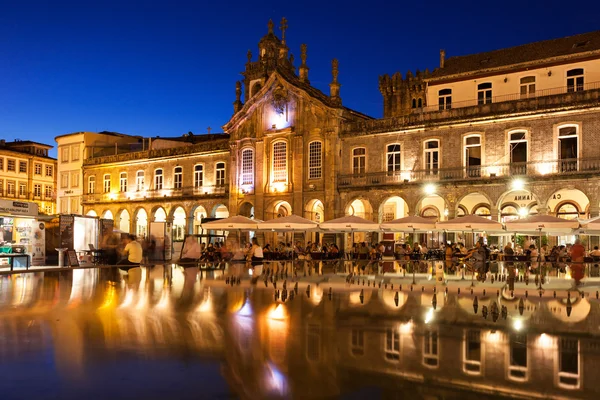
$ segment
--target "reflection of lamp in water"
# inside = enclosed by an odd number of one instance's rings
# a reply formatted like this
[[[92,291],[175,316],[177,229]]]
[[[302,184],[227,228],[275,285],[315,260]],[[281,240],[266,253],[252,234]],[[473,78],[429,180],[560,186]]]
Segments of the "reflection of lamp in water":
[[[269,312],[268,317],[269,319],[278,320],[282,320],[286,318],[286,314],[285,309],[282,304],[278,304],[277,306],[270,311]]]
[[[156,305],[155,308],[161,310],[166,310],[169,308],[170,302],[170,296],[168,288],[163,288],[163,289],[160,300],[159,301]]]
[[[197,308],[196,312],[204,313],[208,313],[213,311],[212,296],[210,290],[207,290],[206,294],[204,299]]]
[[[253,312],[252,308],[248,299],[247,298],[244,304],[241,309],[237,312],[238,315],[246,317],[252,316]]]
[[[276,393],[281,396],[284,396],[287,392],[287,381],[285,376],[271,363],[267,363],[267,367],[265,377],[265,386],[268,391]]]

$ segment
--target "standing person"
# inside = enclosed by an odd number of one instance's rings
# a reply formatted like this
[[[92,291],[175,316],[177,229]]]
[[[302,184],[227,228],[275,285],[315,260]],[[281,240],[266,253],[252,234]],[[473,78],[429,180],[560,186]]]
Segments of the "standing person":
[[[480,238],[476,244],[475,248],[469,252],[468,257],[472,257],[474,260],[474,266],[478,273],[478,280],[485,281],[487,270],[486,272],[487,256],[487,252],[484,245],[483,238]]]
[[[142,261],[143,257],[143,250],[141,244],[135,240],[137,238],[133,235],[129,234],[125,239],[124,258],[117,263],[120,269],[127,272],[132,268],[139,267]]]
[[[508,270],[508,282],[509,290],[514,290],[514,285],[516,277],[516,273],[513,260],[514,260],[514,251],[512,247],[512,243],[508,242],[503,250],[505,264]]]
[[[584,261],[585,249],[578,238],[573,246],[572,244],[570,251],[572,277],[575,281],[575,286],[580,286],[582,280],[584,276],[584,267],[583,263]]]

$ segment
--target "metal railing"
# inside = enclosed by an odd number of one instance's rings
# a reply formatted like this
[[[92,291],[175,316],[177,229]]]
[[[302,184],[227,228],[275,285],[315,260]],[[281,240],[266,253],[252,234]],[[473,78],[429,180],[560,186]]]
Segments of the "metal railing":
[[[408,184],[412,182],[443,181],[490,179],[495,179],[518,176],[534,176],[539,177],[557,175],[582,175],[600,172],[600,158],[580,158],[576,159],[546,160],[522,163],[496,164],[480,166],[394,171],[382,171],[359,174],[338,174],[338,187],[358,187]]]
[[[149,199],[172,198],[212,196],[219,196],[229,194],[229,185],[217,185],[207,186],[157,189],[136,191],[131,191],[112,193],[103,193],[85,194],[83,197],[83,203],[109,202],[120,201],[132,201]]]

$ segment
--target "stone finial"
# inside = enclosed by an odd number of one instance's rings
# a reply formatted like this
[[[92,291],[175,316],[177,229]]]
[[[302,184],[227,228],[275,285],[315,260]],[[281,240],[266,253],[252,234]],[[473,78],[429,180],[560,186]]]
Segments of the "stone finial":
[[[299,68],[299,77],[301,82],[309,83],[308,77],[308,73],[309,69],[306,63],[307,55],[307,45],[305,44],[301,44],[301,65]]]
[[[286,41],[285,36],[286,31],[288,27],[287,23],[287,19],[284,17],[282,17],[280,24],[280,29],[282,33],[282,37],[281,39],[283,44],[285,45]]]
[[[243,104],[241,101],[242,88],[242,84],[240,81],[236,81],[235,89],[236,99],[233,104],[234,106],[234,114],[240,111],[243,106]]]
[[[252,59],[252,53],[250,49],[249,49],[247,53],[247,62],[250,63]]]
[[[268,26],[268,34],[273,34],[274,24],[272,20],[273,19],[269,19]]]
[[[440,52],[440,68],[444,68],[445,60],[445,50],[441,49]]]
[[[342,103],[340,95],[340,88],[341,86],[338,81],[338,72],[339,74],[338,65],[338,60],[333,58],[332,63],[332,73],[333,79],[329,86],[330,86],[330,98],[333,103],[337,105],[341,105]]]
[[[293,64],[295,60],[295,58],[293,54],[291,53],[290,52],[289,61],[293,66]]]

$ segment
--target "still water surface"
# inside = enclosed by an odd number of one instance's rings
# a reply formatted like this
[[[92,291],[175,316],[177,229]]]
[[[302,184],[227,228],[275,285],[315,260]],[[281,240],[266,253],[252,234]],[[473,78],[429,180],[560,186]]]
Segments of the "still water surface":
[[[338,284],[300,282],[297,293],[289,280],[285,293],[280,280],[278,300],[272,285],[257,284],[225,285],[222,279],[200,279],[193,270],[155,268],[150,271],[134,271],[125,279],[117,271],[93,269],[0,276],[0,399],[233,399],[296,398],[307,399],[340,398],[351,399],[590,398],[600,398],[600,308],[596,299],[572,298],[570,313],[567,317],[565,300],[525,298],[520,311],[518,300],[479,296],[475,314],[472,294],[438,293],[406,292]]]

